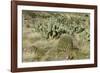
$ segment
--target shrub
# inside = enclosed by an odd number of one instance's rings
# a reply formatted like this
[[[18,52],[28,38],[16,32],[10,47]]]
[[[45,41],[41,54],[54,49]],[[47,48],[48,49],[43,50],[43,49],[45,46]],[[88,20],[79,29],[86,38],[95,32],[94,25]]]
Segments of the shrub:
[[[74,59],[76,57],[77,53],[76,53],[78,50],[78,48],[75,48],[73,45],[73,41],[71,36],[64,34],[62,35],[61,36],[59,39],[58,45],[58,49],[61,53],[61,51],[65,53],[66,54],[66,58],[70,59]],[[77,43],[77,42],[76,41],[76,43]]]

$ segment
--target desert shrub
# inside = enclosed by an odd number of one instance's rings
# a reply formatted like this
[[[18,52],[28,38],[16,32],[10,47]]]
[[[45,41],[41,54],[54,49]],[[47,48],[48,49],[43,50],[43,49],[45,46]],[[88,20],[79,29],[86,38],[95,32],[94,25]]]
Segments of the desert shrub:
[[[71,36],[65,34],[61,35],[61,36],[58,43],[58,50],[59,52],[64,51],[65,54],[66,52],[66,57],[68,57],[68,59],[72,59],[76,57],[77,53],[75,52],[78,52],[79,49],[73,46],[73,40]],[[76,41],[76,43],[77,43],[77,42]]]

